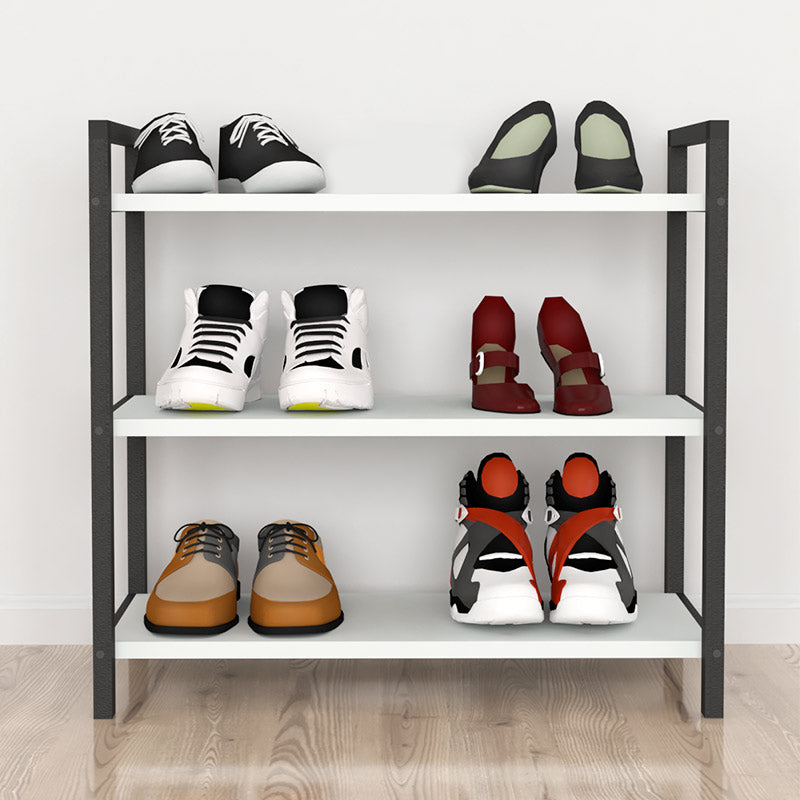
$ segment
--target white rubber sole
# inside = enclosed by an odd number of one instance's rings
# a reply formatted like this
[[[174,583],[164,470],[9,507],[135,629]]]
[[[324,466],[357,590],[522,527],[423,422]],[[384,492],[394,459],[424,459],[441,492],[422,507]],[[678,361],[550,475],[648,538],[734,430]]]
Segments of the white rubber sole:
[[[196,160],[181,160],[163,163],[152,168],[133,181],[132,186],[133,193],[198,193],[213,192],[216,187],[216,180],[214,171],[209,165],[202,161]]]
[[[344,383],[315,381],[284,386],[280,386],[278,393],[280,408],[284,410],[310,411],[361,410],[372,409],[374,401],[372,383]]]
[[[238,389],[200,382],[183,380],[184,381],[158,382],[155,400],[157,408],[166,409],[207,411],[241,411],[246,403],[258,400],[261,396],[260,382],[252,382],[247,389]]]
[[[451,606],[451,616],[454,621],[471,624],[496,625],[509,625],[536,624],[544,621],[544,613],[540,603],[536,598],[528,595],[488,598],[479,598],[467,613],[460,613],[455,606]]]
[[[326,183],[324,172],[318,165],[302,161],[283,161],[270,165],[244,181],[233,178],[218,180],[219,193],[315,193],[325,188]]]
[[[566,597],[563,593],[557,608],[549,612],[549,621],[556,624],[591,625],[608,625],[629,623],[635,621],[638,615],[638,606],[630,615],[618,596],[599,596],[590,592],[590,587],[586,587],[586,593],[582,594],[580,589]]]

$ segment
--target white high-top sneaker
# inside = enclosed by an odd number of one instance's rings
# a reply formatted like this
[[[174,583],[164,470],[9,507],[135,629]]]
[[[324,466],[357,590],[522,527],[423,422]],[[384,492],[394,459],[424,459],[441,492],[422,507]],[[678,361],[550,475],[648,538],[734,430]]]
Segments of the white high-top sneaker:
[[[185,326],[175,358],[158,383],[156,393],[156,404],[158,408],[241,411],[245,403],[261,398],[260,375],[261,355],[267,331],[268,311],[268,294],[263,291],[257,295],[247,289],[223,285],[209,285],[196,289],[185,289]]]
[[[373,407],[373,394],[367,345],[368,316],[364,289],[333,285],[318,285],[304,288],[293,296],[282,291],[282,303],[287,326],[284,364],[279,387],[280,408],[286,410],[329,410],[368,409]]]

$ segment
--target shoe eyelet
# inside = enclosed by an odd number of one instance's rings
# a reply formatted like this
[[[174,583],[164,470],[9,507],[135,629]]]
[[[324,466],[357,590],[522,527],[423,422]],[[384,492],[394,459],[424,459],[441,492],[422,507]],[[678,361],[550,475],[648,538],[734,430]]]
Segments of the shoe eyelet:
[[[222,546],[221,545],[217,545],[217,550],[220,551],[222,550]]]
[[[221,559],[221,554],[219,553],[217,553],[216,556],[217,559]]]

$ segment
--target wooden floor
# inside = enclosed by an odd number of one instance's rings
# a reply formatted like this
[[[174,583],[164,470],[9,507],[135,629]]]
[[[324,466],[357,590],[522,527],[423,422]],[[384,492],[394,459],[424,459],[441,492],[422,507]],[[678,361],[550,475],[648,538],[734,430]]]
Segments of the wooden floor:
[[[147,800],[280,798],[285,800],[414,798],[420,800],[512,799],[585,800],[736,798],[743,800],[795,800],[800,797],[800,646],[732,646],[727,648],[727,707],[725,720],[703,720],[698,713],[699,670],[697,662],[628,661],[332,662],[171,661],[119,662],[118,719],[98,722],[91,719],[90,650],[86,647],[0,647],[0,798],[67,800],[74,798],[142,798]]]

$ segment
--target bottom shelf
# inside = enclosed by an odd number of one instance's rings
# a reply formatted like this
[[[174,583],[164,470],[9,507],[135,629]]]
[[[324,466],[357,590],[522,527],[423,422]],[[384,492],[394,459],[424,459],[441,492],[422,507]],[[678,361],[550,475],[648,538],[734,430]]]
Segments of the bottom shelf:
[[[142,622],[148,595],[136,595],[116,627],[116,657],[122,659],[201,659],[237,659],[461,658],[699,658],[701,654],[701,629],[675,594],[639,594],[639,618],[632,624],[609,626],[574,626],[549,624],[518,626],[482,626],[457,623],[450,619],[446,593],[396,593],[347,593],[341,597],[345,620],[336,630],[324,634],[263,638],[252,631],[247,623],[249,597],[242,597],[239,606],[240,624],[223,634],[210,637],[172,637],[148,632]]]

